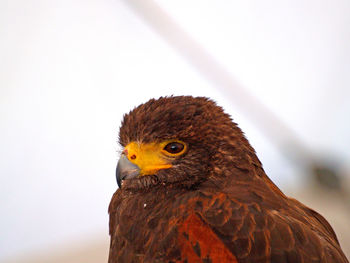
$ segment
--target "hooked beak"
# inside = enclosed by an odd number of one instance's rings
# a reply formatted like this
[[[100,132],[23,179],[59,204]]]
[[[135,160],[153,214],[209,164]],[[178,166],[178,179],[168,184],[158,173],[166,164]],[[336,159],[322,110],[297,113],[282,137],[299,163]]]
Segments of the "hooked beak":
[[[119,188],[121,188],[122,182],[122,180],[126,180],[134,178],[138,176],[140,172],[140,168],[136,165],[129,161],[125,154],[122,154],[118,162],[116,170],[116,178]]]

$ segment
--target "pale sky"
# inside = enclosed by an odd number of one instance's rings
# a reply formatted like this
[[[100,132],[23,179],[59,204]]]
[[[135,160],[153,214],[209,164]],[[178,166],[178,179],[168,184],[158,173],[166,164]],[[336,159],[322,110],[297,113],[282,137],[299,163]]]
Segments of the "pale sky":
[[[254,124],[219,88],[213,85],[160,37],[121,0],[109,1],[56,0],[36,1],[13,0],[0,2],[0,171],[1,179],[0,260],[13,255],[58,245],[67,241],[96,234],[108,236],[108,218],[107,209],[111,196],[117,187],[114,174],[119,148],[116,142],[122,115],[148,99],[166,95],[184,95],[207,96],[218,102],[239,124],[258,153],[268,175],[283,189],[299,186],[302,181],[301,170],[284,157],[274,143],[266,138]],[[179,1],[157,1],[172,17],[181,26],[209,52],[221,62],[237,81],[296,132],[304,143],[316,152],[339,160],[345,168],[350,159],[350,88],[350,1],[235,1]]]

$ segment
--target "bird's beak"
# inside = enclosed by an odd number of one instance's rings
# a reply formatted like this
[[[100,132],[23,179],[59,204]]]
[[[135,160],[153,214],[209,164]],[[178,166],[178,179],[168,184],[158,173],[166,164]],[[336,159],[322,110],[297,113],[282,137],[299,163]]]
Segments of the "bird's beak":
[[[137,177],[140,173],[140,168],[136,165],[129,161],[125,154],[122,154],[118,162],[116,170],[116,178],[119,188],[121,188],[121,184],[122,180],[132,179],[133,178]]]

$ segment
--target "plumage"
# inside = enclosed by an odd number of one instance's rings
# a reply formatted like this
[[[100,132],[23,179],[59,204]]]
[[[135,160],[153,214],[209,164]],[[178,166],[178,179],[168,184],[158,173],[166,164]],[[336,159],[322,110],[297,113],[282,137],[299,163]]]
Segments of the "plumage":
[[[343,263],[348,262],[341,249],[333,229],[321,215],[297,201],[284,195],[267,176],[255,152],[239,128],[223,110],[212,101],[204,97],[179,96],[153,99],[139,106],[124,116],[119,135],[120,143],[124,148],[122,165],[124,170],[118,168],[117,176],[120,187],[113,196],[109,207],[111,239],[109,257],[109,263],[124,262],[237,262],[241,263],[270,262],[286,263],[331,262]],[[152,162],[152,169],[146,167],[148,162]],[[177,147],[176,143],[183,144],[184,148]],[[150,149],[154,149],[155,153],[150,153]]]

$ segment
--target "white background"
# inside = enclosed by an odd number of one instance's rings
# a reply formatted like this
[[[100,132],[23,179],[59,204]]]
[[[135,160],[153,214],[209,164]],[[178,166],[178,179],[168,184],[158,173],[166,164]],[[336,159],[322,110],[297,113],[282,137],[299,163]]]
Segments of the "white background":
[[[261,134],[260,130],[233,104],[159,37],[122,1],[50,0],[46,1],[0,0],[0,7],[0,255],[0,260],[11,256],[58,246],[68,241],[81,239],[96,235],[108,239],[108,218],[107,209],[111,196],[117,187],[114,172],[118,154],[117,134],[122,115],[142,102],[164,95],[192,95],[209,96],[225,108],[241,126],[258,153],[269,176],[283,189],[298,187],[304,184],[300,169],[282,155],[278,148]],[[350,1],[309,1],[178,1],[157,1],[184,29],[223,64],[242,85],[300,135],[300,139],[316,152],[339,160],[342,169],[346,169],[350,159],[350,88]]]

